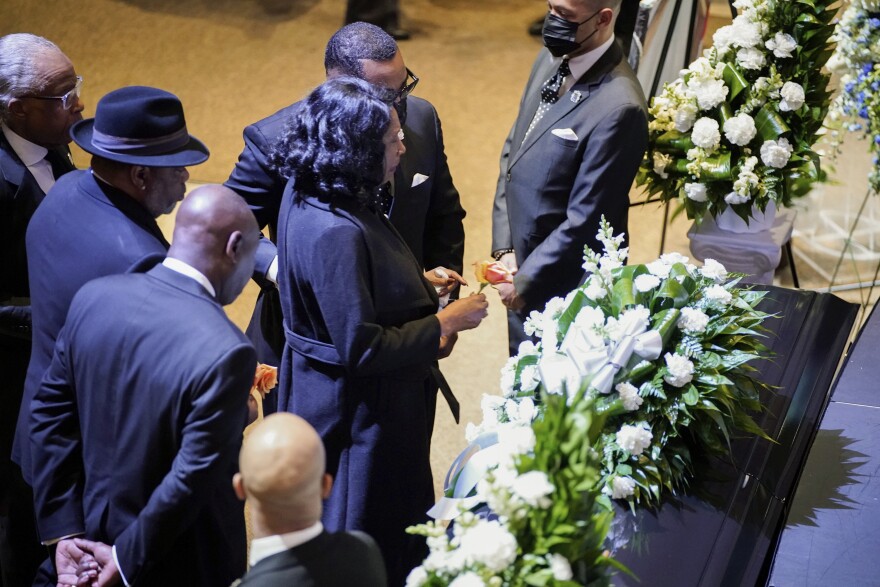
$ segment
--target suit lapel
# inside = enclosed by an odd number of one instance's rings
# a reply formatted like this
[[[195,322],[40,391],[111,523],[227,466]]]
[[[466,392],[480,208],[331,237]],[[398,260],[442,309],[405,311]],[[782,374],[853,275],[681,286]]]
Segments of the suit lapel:
[[[15,198],[20,194],[27,194],[33,197],[35,205],[40,203],[45,195],[42,189],[8,142],[4,134],[0,131],[0,148],[7,157],[0,158],[0,173],[6,180],[9,184],[17,186]]]
[[[523,146],[523,139],[540,102],[541,87],[551,77],[558,66],[548,51],[544,50],[542,54],[543,60],[537,67],[523,98],[520,115],[517,120],[511,147],[511,161]]]
[[[509,167],[513,166],[526,151],[530,148],[562,119],[575,109],[588,102],[591,94],[597,86],[603,82],[607,74],[618,64],[622,57],[622,52],[618,44],[614,42],[592,67],[549,109],[512,157]],[[533,88],[532,94],[540,95],[540,90]],[[531,121],[530,117],[526,127]],[[579,95],[579,99],[574,97]]]

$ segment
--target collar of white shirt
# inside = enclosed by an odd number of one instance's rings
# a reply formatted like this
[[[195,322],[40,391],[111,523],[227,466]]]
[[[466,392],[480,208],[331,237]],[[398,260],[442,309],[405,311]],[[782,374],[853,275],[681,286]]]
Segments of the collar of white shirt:
[[[561,93],[567,92],[600,58],[611,46],[615,39],[613,34],[607,41],[598,47],[588,52],[569,59],[569,66],[572,75],[567,76],[561,89]]]
[[[250,549],[249,562],[250,566],[252,567],[265,558],[303,544],[315,538],[322,533],[324,528],[321,522],[318,522],[312,526],[305,529],[280,535],[275,535],[253,539]]]
[[[212,285],[206,276],[190,265],[178,259],[171,257],[166,257],[162,264],[170,269],[193,279],[203,286],[212,297],[216,297],[216,293]]]

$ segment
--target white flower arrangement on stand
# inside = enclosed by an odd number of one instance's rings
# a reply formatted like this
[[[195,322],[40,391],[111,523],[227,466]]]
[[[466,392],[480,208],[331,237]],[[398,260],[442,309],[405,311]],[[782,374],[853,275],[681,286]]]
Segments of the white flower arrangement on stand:
[[[784,207],[809,191],[812,183],[825,177],[813,148],[830,103],[829,76],[822,71],[832,49],[830,23],[834,13],[827,0],[736,0],[733,5],[739,12],[730,25],[719,28],[712,37],[715,44],[650,101],[649,148],[637,179],[650,195],[659,195],[663,201],[678,200],[690,218],[700,221],[707,213],[715,217],[729,207],[747,223],[754,207],[763,212],[771,201]]]

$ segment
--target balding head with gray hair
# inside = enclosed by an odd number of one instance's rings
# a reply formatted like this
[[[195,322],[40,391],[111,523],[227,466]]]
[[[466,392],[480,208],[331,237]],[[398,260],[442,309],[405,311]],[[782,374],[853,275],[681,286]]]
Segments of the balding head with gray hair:
[[[47,51],[62,53],[57,45],[45,38],[28,33],[15,33],[0,37],[0,121],[5,122],[8,117],[8,106],[11,99],[18,98],[31,94],[38,94],[42,92],[47,81],[40,71],[39,62],[40,57]]]

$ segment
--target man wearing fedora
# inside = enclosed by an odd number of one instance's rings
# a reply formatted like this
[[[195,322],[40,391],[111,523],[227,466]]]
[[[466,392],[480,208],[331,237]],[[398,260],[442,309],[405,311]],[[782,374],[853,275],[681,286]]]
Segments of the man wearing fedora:
[[[70,172],[56,182],[31,219],[26,238],[33,330],[33,345],[13,448],[13,460],[19,464],[25,481],[33,487],[33,481],[28,436],[31,401],[52,358],[53,350],[73,296],[86,282],[102,276],[124,273],[137,261],[150,254],[165,254],[169,245],[155,221],[156,217],[169,212],[184,197],[188,166],[202,163],[209,157],[208,149],[187,131],[182,104],[176,96],[160,89],[132,86],[110,92],[98,102],[95,118],[79,121],[69,131],[76,144],[93,155],[90,169]]]
[[[82,81],[68,57],[51,41],[32,34],[16,33],[0,37],[0,403],[3,407],[0,411],[0,584],[13,585],[31,584],[37,568],[46,557],[45,549],[39,545],[34,527],[31,491],[10,459],[13,437],[31,349],[31,326],[25,236],[28,224],[34,212],[58,177],[74,169],[69,157],[70,126],[82,119],[83,104],[78,100]]]

